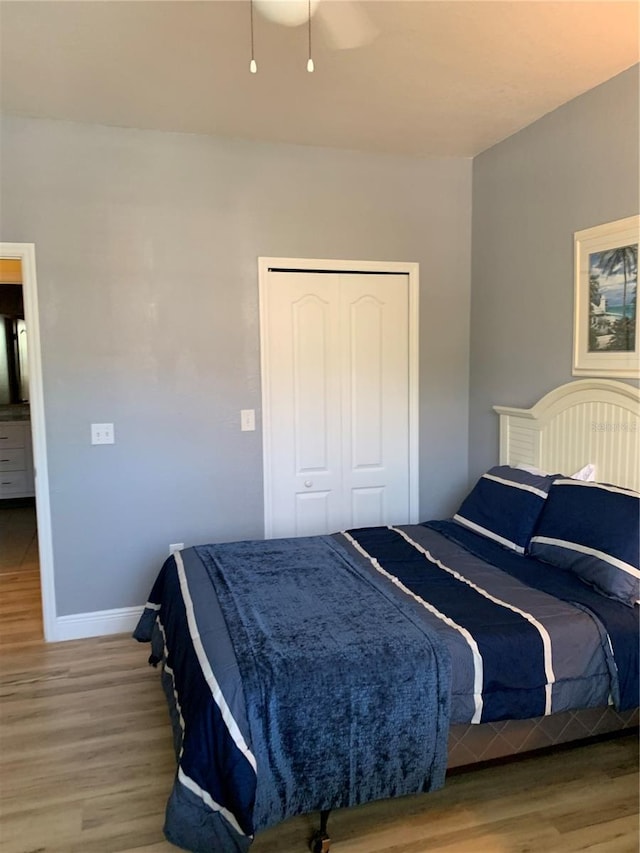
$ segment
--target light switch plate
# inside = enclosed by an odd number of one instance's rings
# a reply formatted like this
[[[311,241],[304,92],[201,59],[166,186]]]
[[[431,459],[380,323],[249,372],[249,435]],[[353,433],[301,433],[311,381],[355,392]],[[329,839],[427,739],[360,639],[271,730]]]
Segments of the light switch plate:
[[[93,423],[91,426],[91,442],[93,445],[100,444],[114,444],[114,423]]]
[[[241,410],[241,431],[255,431],[255,410],[251,409]]]

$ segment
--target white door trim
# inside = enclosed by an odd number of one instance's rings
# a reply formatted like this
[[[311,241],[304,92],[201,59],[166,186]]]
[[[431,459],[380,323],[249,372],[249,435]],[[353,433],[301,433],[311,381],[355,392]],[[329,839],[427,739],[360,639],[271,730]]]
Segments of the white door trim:
[[[268,277],[270,269],[310,271],[392,273],[408,275],[409,291],[409,513],[408,523],[417,523],[419,519],[419,263],[413,262],[357,261],[349,260],[258,257],[262,406],[263,468],[264,490],[264,514],[265,538],[272,536],[271,484],[270,479],[272,449],[270,429],[269,387],[268,336],[266,317],[266,292]]]
[[[35,481],[36,506],[44,637],[46,641],[56,640],[56,614],[53,555],[44,404],[42,377],[42,368],[35,254],[35,246],[31,243],[17,243],[1,242],[0,247],[0,258],[20,259],[22,266],[22,284],[29,353],[30,412]]]

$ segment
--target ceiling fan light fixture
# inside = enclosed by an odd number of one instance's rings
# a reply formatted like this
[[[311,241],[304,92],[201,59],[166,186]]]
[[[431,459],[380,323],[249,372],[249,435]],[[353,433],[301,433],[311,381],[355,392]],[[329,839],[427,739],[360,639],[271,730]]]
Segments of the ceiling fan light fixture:
[[[275,23],[286,26],[295,27],[302,25],[306,22],[309,14],[313,15],[320,0],[313,0],[309,3],[305,0],[254,0],[257,9],[263,17]]]
[[[308,45],[308,58],[306,66],[307,73],[314,73],[315,67],[312,55],[311,24],[312,17],[319,0],[249,0],[250,14],[250,39],[251,55],[249,69],[252,74],[257,74],[257,64],[255,59],[254,42],[254,5],[264,16],[266,7],[267,11],[274,7],[280,10],[287,8],[295,7],[297,13],[304,8],[307,27]],[[302,22],[296,19],[296,25]]]

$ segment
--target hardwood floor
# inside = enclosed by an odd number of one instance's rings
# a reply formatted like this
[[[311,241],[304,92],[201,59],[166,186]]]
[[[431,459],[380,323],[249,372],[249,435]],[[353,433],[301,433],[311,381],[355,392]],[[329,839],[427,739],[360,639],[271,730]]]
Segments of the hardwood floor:
[[[0,834],[1,853],[166,853],[177,849],[163,840],[162,829],[165,804],[175,770],[170,728],[158,671],[146,666],[148,650],[125,635],[47,645],[42,641],[38,610],[27,603],[34,590],[15,572],[0,575]],[[373,804],[331,814],[332,853],[571,853],[638,853],[638,742],[634,734],[621,738],[451,776],[443,790],[433,794]],[[294,818],[257,836],[251,853],[305,853],[306,839],[317,823],[317,815]]]
[[[35,507],[31,506],[0,508],[0,647],[6,642],[42,642],[43,638],[38,550]]]
[[[36,517],[35,507],[31,505],[17,505],[1,506],[9,502],[0,501],[0,573],[19,571],[38,571],[38,551]]]

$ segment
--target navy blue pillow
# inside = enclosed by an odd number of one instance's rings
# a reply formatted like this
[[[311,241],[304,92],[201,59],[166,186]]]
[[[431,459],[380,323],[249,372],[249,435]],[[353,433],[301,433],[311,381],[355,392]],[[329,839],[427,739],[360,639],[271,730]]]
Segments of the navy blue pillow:
[[[552,484],[558,475],[538,475],[508,466],[495,466],[482,476],[454,516],[455,521],[521,554],[525,553]]]
[[[531,555],[556,566],[569,569],[604,595],[630,605],[635,604],[640,598],[640,494],[614,486],[559,478],[553,485],[530,546]]]

